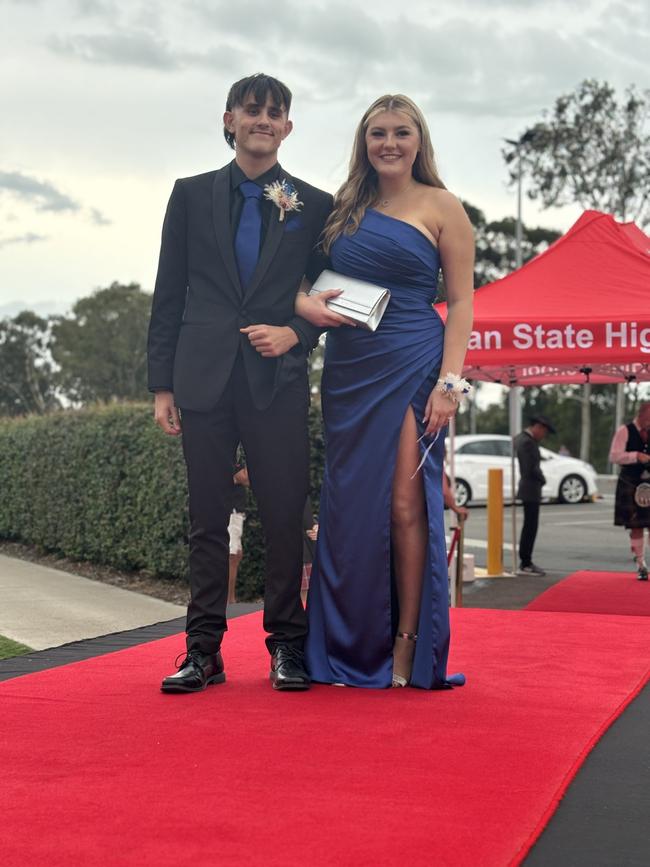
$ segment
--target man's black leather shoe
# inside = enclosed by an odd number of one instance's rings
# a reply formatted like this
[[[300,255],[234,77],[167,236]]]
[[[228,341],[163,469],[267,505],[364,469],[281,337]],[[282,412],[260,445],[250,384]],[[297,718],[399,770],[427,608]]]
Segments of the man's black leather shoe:
[[[274,689],[281,690],[307,690],[310,686],[310,679],[304,666],[304,658],[302,650],[292,645],[280,644],[275,647],[271,662],[270,678]]]
[[[215,654],[204,654],[196,650],[191,650],[187,655],[175,674],[164,678],[161,687],[161,691],[171,693],[179,693],[194,692],[204,690],[208,685],[223,683],[226,679],[222,656],[220,651]]]

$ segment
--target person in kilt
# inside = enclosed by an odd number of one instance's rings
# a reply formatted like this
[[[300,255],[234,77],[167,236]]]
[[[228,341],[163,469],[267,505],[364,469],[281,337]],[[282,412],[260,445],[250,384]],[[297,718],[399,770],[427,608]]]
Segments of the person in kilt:
[[[645,557],[645,531],[650,532],[650,401],[640,405],[637,415],[633,421],[623,425],[616,431],[610,447],[609,461],[621,467],[616,490],[614,524],[629,529],[631,550],[636,565],[638,581],[648,581],[648,569]]]

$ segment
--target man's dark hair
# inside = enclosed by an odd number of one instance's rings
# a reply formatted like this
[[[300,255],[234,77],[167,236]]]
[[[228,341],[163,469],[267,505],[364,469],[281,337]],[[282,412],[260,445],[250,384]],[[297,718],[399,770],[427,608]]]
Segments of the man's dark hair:
[[[240,80],[233,84],[228,94],[225,111],[231,111],[238,106],[243,107],[247,101],[251,99],[256,103],[263,106],[269,97],[276,107],[285,109],[288,115],[291,105],[292,93],[284,83],[273,77],[261,73],[257,73]],[[224,126],[224,136],[229,146],[234,149],[235,145],[234,135]]]

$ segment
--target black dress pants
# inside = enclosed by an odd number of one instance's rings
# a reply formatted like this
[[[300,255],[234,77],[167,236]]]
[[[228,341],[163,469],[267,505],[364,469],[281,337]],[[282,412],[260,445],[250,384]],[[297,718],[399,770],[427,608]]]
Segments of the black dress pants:
[[[197,649],[205,653],[215,653],[227,628],[226,615],[229,546],[228,525],[231,508],[233,465],[238,443],[243,444],[251,484],[266,537],[266,566],[264,604],[264,629],[268,632],[267,645],[271,654],[278,642],[302,646],[307,632],[306,616],[300,599],[303,542],[302,517],[309,484],[309,454],[307,417],[309,402],[309,385],[305,376],[276,395],[270,407],[259,411],[253,404],[243,363],[239,356],[224,393],[216,407],[208,412],[181,410],[183,448],[188,477],[190,522],[189,561],[191,598],[188,608],[186,628],[188,650]]]
[[[523,502],[523,509],[524,517],[519,546],[519,555],[521,566],[529,566],[532,561],[532,557],[533,549],[538,529],[540,506],[540,502]]]

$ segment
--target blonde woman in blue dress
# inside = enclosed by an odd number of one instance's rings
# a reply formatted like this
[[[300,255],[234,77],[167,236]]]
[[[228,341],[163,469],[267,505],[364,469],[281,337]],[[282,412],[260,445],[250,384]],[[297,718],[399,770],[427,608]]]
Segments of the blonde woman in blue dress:
[[[298,294],[297,312],[317,325],[329,328],[321,390],[326,438],[326,467],[321,499],[320,527],[308,602],[309,631],[305,656],[314,681],[368,687],[413,686],[435,690],[463,680],[448,677],[446,669],[449,644],[448,584],[443,516],[442,471],[445,427],[456,411],[464,389],[460,378],[472,325],[474,240],[470,223],[459,200],[446,189],[437,172],[426,122],[419,108],[405,95],[387,95],[375,101],[363,116],[356,133],[348,178],[336,195],[334,209],[325,228],[323,244],[335,271],[389,288],[392,298],[376,333],[348,326],[325,306],[326,298]],[[446,327],[433,308],[441,268],[449,307]]]

